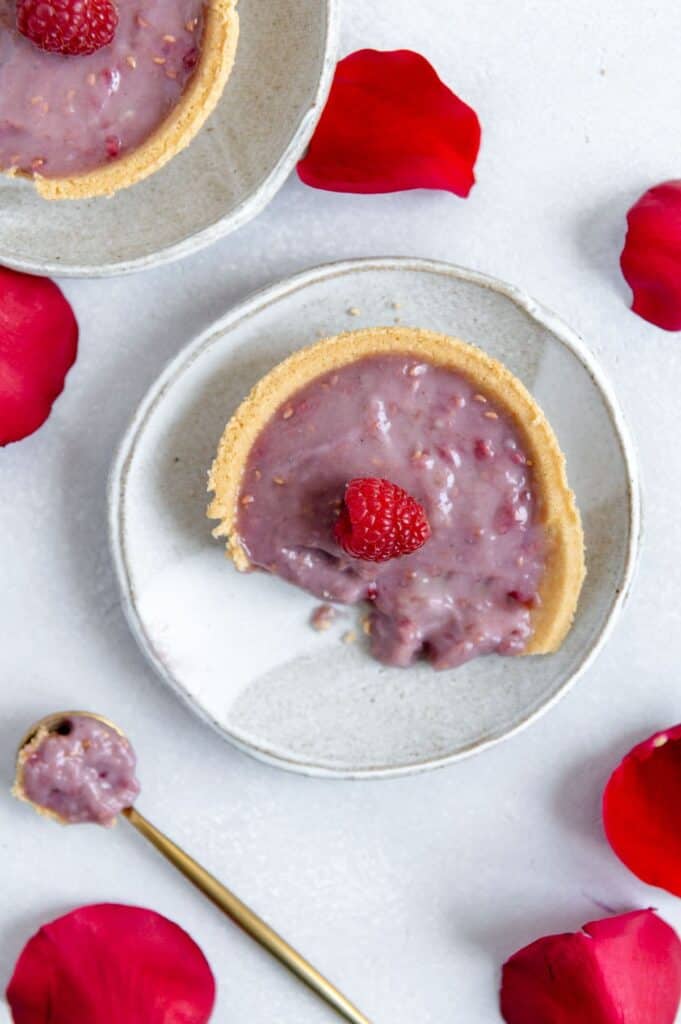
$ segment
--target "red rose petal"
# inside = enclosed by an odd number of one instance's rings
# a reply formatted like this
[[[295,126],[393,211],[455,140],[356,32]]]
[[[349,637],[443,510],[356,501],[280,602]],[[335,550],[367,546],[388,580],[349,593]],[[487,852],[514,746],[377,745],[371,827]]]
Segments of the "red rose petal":
[[[71,307],[58,287],[49,280],[0,267],[0,446],[22,439],[37,430],[49,416],[53,402],[63,390],[65,377],[77,356],[78,326]]]
[[[298,165],[298,173],[303,182],[319,189],[355,193],[385,193],[419,188],[442,189],[466,198],[475,181],[474,168],[480,145],[481,131],[477,115],[441,81],[431,64],[423,56],[408,50],[387,52],[366,49],[351,54],[338,64],[328,101],[306,155]]]
[[[46,925],[28,942],[18,960],[6,994],[16,1024],[206,1024],[211,1014],[215,997],[215,981],[203,953],[186,932],[159,914],[140,908],[109,904],[82,907]]]
[[[646,320],[668,331],[681,331],[681,180],[673,180],[659,185],[646,192],[627,213],[628,231],[620,261],[622,272],[633,293],[632,310]]]
[[[681,897],[681,724],[656,734],[637,746],[626,756],[610,778],[603,796],[603,816],[607,836],[615,852],[630,870],[644,881]]]
[[[569,933],[542,938],[514,954],[502,969],[501,1012],[507,1024],[673,1024],[681,1001],[681,942],[673,929],[648,909],[589,923],[578,933]]]

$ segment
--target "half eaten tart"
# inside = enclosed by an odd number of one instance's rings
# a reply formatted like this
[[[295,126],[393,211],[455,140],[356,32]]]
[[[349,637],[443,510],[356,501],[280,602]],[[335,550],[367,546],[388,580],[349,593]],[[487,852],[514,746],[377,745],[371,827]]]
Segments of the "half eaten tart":
[[[17,30],[17,0],[0,0],[0,170],[11,176],[30,177],[41,197],[48,199],[80,199],[113,194],[153,174],[190,143],[217,104],[234,64],[239,24],[235,0],[115,0],[118,22],[112,42],[95,52],[78,56],[43,51]]]
[[[266,374],[241,405],[226,427],[208,480],[214,496],[207,514],[220,522],[213,534],[227,538],[227,553],[241,572],[256,568],[273,573],[326,601],[371,603],[368,624],[372,654],[383,663],[405,666],[424,655],[436,668],[451,668],[481,654],[547,654],[560,648],[573,621],[585,572],[583,530],[558,443],[546,418],[523,384],[505,367],[474,346],[440,334],[411,328],[377,328],[340,335],[297,352]],[[349,481],[372,477],[391,481],[416,499],[427,513],[431,536],[418,551],[379,564],[347,555],[334,533]]]

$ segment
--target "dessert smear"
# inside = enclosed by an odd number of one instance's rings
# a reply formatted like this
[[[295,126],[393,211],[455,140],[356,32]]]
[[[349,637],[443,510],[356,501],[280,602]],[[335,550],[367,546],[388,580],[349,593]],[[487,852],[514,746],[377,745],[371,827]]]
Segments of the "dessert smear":
[[[281,407],[253,444],[241,486],[238,531],[251,563],[301,587],[323,600],[353,604],[367,599],[373,608],[367,625],[373,656],[386,664],[407,666],[423,655],[438,669],[451,668],[484,653],[521,654],[532,634],[531,609],[536,606],[545,565],[545,542],[530,465],[514,422],[458,373],[403,355],[368,356],[314,380]],[[347,501],[357,488],[361,500],[402,494],[409,521],[411,553],[381,561],[352,556],[353,544],[344,540]]]
[[[115,5],[117,22],[111,43],[85,56],[47,52],[17,30],[17,0],[0,0],[0,170],[15,170],[47,177],[66,177],[93,170],[139,147],[158,128],[179,100],[197,63],[203,26],[203,0],[126,0]]]
[[[136,757],[128,740],[98,719],[85,715],[74,715],[63,719],[54,731],[40,730],[20,754],[20,770],[16,789],[18,795],[38,808],[52,813],[65,823],[95,823],[110,826],[118,814],[133,803],[140,790],[135,774]]]

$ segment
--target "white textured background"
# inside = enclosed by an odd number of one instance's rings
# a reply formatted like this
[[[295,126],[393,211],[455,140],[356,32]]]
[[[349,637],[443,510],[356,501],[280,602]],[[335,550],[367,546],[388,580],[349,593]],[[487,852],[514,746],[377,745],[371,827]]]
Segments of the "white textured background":
[[[264,914],[349,993],[376,1024],[485,1024],[496,1019],[498,966],[515,948],[548,931],[571,929],[601,914],[600,903],[619,909],[653,904],[681,930],[681,903],[639,883],[614,859],[599,824],[599,794],[610,769],[635,740],[681,719],[681,564],[678,526],[681,462],[678,427],[681,357],[680,340],[639,321],[629,311],[617,264],[626,209],[645,187],[681,173],[679,127],[681,7],[670,0],[477,1],[345,0],[343,46],[411,47],[427,54],[444,77],[479,113],[485,131],[476,187],[467,203],[444,193],[358,198],[313,192],[292,179],[266,213],[243,231],[179,265],[120,280],[64,283],[82,325],[81,355],[50,421],[36,436],[0,452],[0,740],[2,775],[9,785],[15,743],[26,724],[47,710],[76,705],[102,710],[128,728],[138,749],[144,793],[139,806]],[[337,257],[410,254],[449,259],[513,281],[556,310],[581,332],[608,370],[637,437],[645,483],[645,544],[636,588],[605,653],[561,705],[531,730],[478,758],[438,773],[395,782],[353,783],[312,781],[275,771],[238,754],[202,726],[150,675],[123,622],[108,556],[105,520],[105,482],[112,451],[137,402],[169,357],[234,301],[290,272]],[[146,904],[182,923],[204,948],[219,980],[219,1024],[328,1024],[336,1018],[207,905],[122,823],[112,834],[94,829],[59,830],[0,796],[0,982],[3,986],[22,944],[40,923],[80,903],[109,900]]]

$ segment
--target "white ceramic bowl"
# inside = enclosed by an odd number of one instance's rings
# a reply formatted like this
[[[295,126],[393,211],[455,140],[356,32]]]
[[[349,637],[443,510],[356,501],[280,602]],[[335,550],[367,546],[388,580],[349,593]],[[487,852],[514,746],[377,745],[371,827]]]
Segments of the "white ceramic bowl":
[[[50,202],[40,199],[30,183],[0,176],[0,264],[36,273],[66,276],[106,276],[152,267],[190,254],[238,228],[260,212],[281,187],[305,149],[326,101],[336,61],[340,0],[240,0],[241,33],[235,68],[215,113],[191,145],[154,176],[112,198],[73,202]]]
[[[227,314],[177,356],[145,397],[125,437],[112,470],[110,496],[112,550],[126,612],[138,642],[161,676],[201,715],[237,746],[270,763],[309,774],[359,777],[396,775],[452,762],[516,732],[550,707],[589,664],[604,642],[631,582],[639,533],[639,493],[634,455],[614,397],[585,345],[564,323],[515,289],[481,275],[442,263],[405,259],[353,261],[312,270],[262,292]],[[346,328],[391,323],[398,315],[403,322],[462,336],[505,362],[529,387],[549,417],[567,457],[569,474],[585,523],[588,575],[573,629],[560,653],[540,658],[482,658],[453,671],[437,673],[424,663],[405,670],[385,668],[370,659],[362,643],[342,644],[342,634],[356,626],[356,613],[349,611],[329,633],[315,633],[307,622],[315,600],[272,576],[237,574],[206,521],[206,474],[226,421],[247,391],[271,366],[304,344]]]

